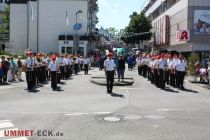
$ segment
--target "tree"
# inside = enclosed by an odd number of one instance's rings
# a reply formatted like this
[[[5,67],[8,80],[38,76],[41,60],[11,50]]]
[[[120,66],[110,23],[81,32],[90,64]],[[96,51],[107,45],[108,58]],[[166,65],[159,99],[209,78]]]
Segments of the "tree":
[[[1,14],[2,18],[2,22],[3,21],[1,25],[0,23],[0,33],[9,33],[9,8],[7,5],[4,10],[3,10]]]
[[[139,43],[140,40],[149,40],[151,38],[152,34],[153,33],[149,33],[152,28],[151,22],[149,18],[145,16],[145,15],[142,11],[139,15],[137,12],[133,12],[132,16],[131,14],[130,16],[130,20],[129,24],[125,29],[125,34],[122,38],[122,40],[126,43],[134,44],[135,43]]]

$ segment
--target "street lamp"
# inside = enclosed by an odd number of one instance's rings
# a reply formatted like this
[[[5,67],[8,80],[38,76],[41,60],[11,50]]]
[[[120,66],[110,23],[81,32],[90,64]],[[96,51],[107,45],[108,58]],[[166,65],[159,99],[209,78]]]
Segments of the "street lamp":
[[[76,28],[76,41],[75,46],[76,44],[75,51],[76,49],[75,53],[77,54],[78,47],[77,49],[78,45],[77,31],[79,29]],[[78,10],[76,13],[76,25],[77,27],[77,18],[79,14],[83,12],[82,10]]]

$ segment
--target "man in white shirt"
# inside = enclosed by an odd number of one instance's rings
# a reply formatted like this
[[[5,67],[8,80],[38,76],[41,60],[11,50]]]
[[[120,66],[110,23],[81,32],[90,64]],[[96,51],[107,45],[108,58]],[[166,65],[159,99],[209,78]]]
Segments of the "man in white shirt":
[[[114,60],[112,58],[112,53],[109,53],[108,55],[108,59],[104,61],[104,68],[106,77],[107,85],[107,93],[111,94],[112,93],[114,78],[114,76],[116,65],[114,62]]]
[[[34,86],[35,86],[36,82],[35,74],[34,69],[36,65],[36,62],[34,58],[33,59],[33,55],[31,51],[30,51],[27,53],[28,57],[25,62],[26,70],[26,79],[29,92],[30,92],[32,91]]]
[[[165,54],[161,54],[161,59],[158,60],[158,67],[159,79],[159,83],[158,87],[162,88],[163,90],[165,87],[165,74],[164,73],[166,62],[164,58],[165,58]]]
[[[51,76],[51,86],[53,90],[56,90],[57,86],[57,72],[59,68],[58,64],[56,62],[56,58],[54,55],[52,58],[52,61],[49,65],[49,69]]]
[[[88,67],[90,62],[89,58],[85,57],[83,60],[83,62],[85,74],[88,74]]]
[[[177,87],[182,90],[184,89],[184,88],[183,84],[185,75],[186,67],[187,64],[186,63],[183,59],[183,56],[180,56],[180,59],[176,64],[175,68],[177,72]]]
[[[59,64],[61,75],[61,79],[64,80],[65,78],[65,70],[66,60],[62,54],[61,57],[59,60]]]

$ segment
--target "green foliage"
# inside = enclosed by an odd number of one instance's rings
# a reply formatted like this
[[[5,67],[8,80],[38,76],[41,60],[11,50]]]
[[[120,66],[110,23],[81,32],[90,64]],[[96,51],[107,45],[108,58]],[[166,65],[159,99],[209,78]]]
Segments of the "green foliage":
[[[8,33],[9,31],[9,7],[8,6],[6,7],[5,8],[2,12],[1,15],[3,18],[3,22],[0,26],[0,33]]]
[[[0,51],[0,55],[2,56],[3,55],[8,55],[10,54],[6,51]]]
[[[196,65],[199,64],[199,54],[193,53],[188,57],[188,71],[190,75],[195,75],[196,71]]]
[[[139,14],[137,12],[133,12],[132,16],[131,14],[130,16],[130,20],[129,24],[125,29],[125,34],[128,34],[123,37],[122,36],[122,40],[126,43],[134,44],[135,43],[139,43],[140,40],[149,40],[151,38],[152,34],[150,33],[151,34],[135,35],[135,33],[139,34],[138,33],[150,32],[150,31],[152,28],[151,22],[149,18],[145,16],[145,14],[143,12]]]

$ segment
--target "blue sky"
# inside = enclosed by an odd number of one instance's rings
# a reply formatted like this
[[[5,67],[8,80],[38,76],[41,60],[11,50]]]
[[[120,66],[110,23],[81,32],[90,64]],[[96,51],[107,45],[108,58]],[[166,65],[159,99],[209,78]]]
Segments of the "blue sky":
[[[97,15],[99,19],[98,27],[98,29],[101,25],[103,28],[114,27],[119,30],[125,28],[123,27],[127,26],[130,20],[129,16],[135,11],[140,13],[140,9],[145,0],[98,0],[99,7],[99,11]]]

